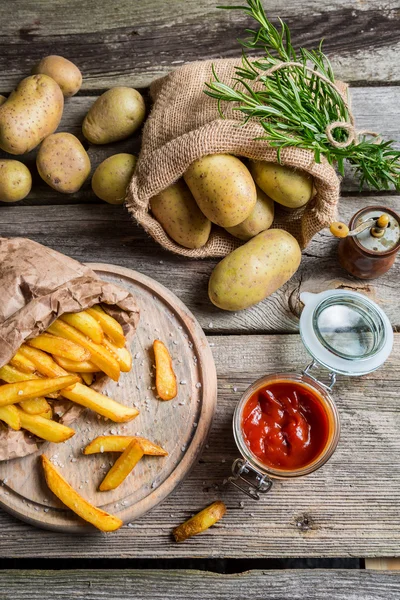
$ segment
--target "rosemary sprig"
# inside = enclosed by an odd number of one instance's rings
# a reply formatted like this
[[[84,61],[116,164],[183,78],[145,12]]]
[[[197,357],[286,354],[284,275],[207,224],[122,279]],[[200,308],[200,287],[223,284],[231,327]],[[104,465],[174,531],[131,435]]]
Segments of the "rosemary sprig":
[[[343,174],[345,161],[351,165],[360,181],[360,189],[365,183],[376,189],[389,189],[391,185],[400,190],[400,151],[393,147],[393,141],[372,141],[366,136],[361,135],[345,147],[336,147],[327,136],[327,126],[335,122],[350,123],[350,114],[342,96],[329,82],[335,85],[335,77],[329,60],[322,50],[322,41],[316,50],[296,49],[292,45],[290,31],[286,23],[279,19],[280,29],[276,28],[267,18],[260,0],[246,0],[247,6],[224,6],[218,7],[229,10],[241,10],[256,20],[259,29],[247,29],[248,39],[238,41],[243,47],[242,64],[237,67],[233,85],[222,84],[213,68],[214,80],[206,84],[205,93],[218,101],[218,109],[223,117],[223,102],[234,102],[233,110],[243,113],[243,123],[256,118],[265,130],[265,135],[260,137],[278,149],[278,161],[283,147],[295,146],[314,151],[316,162],[321,162],[321,154]],[[330,132],[335,142],[347,142],[349,133],[344,127],[337,127]],[[259,59],[250,61],[244,49],[262,49],[266,54]],[[300,66],[289,66],[266,75],[267,71],[282,62],[297,62]],[[328,81],[323,81],[317,74],[324,76]],[[261,83],[255,86],[256,81]]]

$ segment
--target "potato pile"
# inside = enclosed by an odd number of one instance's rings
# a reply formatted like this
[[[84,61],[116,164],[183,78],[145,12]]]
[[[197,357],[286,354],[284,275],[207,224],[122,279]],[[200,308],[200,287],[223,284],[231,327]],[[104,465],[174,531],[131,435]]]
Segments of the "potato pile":
[[[151,209],[154,216],[173,240],[187,248],[199,248],[206,244],[213,224],[222,227],[232,235],[247,243],[238,248],[219,263],[212,273],[209,283],[209,297],[216,306],[225,310],[235,311],[247,308],[269,296],[287,281],[299,267],[301,256],[300,248],[294,237],[284,230],[277,229],[269,230],[273,222],[275,202],[290,210],[301,208],[311,199],[313,192],[313,179],[309,174],[282,165],[260,161],[249,161],[248,167],[236,156],[218,154],[203,157],[191,164],[181,179],[151,199]]]
[[[11,155],[22,155],[40,146],[36,160],[36,164],[39,175],[50,187],[63,194],[72,194],[78,191],[90,175],[91,163],[87,152],[79,139],[70,133],[62,132],[54,133],[60,124],[64,106],[64,98],[69,98],[78,92],[82,83],[82,74],[75,64],[63,57],[52,55],[44,58],[33,68],[32,75],[22,80],[8,98],[0,95],[0,149]],[[127,138],[141,126],[145,116],[145,103],[139,92],[129,87],[117,87],[107,91],[96,100],[83,121],[82,133],[90,144],[106,144]],[[125,191],[135,167],[136,159],[134,155],[124,153],[111,156],[98,166],[92,181],[93,190],[98,197],[112,204],[121,204],[125,196]],[[32,184],[31,174],[26,166],[18,160],[3,158],[0,162],[0,202],[18,202],[29,194]]]

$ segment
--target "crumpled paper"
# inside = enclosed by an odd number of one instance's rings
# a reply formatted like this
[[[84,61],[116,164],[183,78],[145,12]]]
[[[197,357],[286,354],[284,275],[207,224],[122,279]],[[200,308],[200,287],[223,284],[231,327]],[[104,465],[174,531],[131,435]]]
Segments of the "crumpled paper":
[[[128,342],[134,336],[139,320],[139,309],[134,298],[128,291],[113,284],[103,281],[88,267],[58,252],[26,238],[0,238],[0,366],[6,365],[25,340],[35,337],[46,329],[62,314],[68,312],[78,312],[99,303],[110,306],[106,310],[121,323]],[[0,461],[25,456],[38,450],[38,442],[29,433],[22,431],[12,431],[0,425]],[[59,421],[68,425],[79,416],[85,409],[66,400],[57,400],[57,412],[61,415]],[[108,379],[105,375],[92,386],[99,392],[105,387]]]

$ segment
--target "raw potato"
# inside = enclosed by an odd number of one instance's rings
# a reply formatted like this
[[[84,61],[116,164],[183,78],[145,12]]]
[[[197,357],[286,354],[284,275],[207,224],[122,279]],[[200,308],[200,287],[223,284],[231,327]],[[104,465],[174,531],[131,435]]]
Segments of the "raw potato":
[[[64,57],[56,55],[52,55],[45,57],[33,68],[32,73],[35,74],[45,74],[55,80],[60,87],[65,98],[75,95],[79,90],[82,84],[82,74],[76,65]]]
[[[133,88],[125,87],[115,87],[102,94],[95,102],[89,110],[83,122],[82,129],[84,135],[88,141],[94,144],[106,144],[118,141],[126,138],[133,134],[140,126],[144,120],[145,116],[145,103],[140,93]]]
[[[51,78],[46,75],[39,74],[28,77],[21,81],[17,87],[11,94],[6,102],[0,107],[0,149],[14,155],[23,154],[33,149],[45,138],[56,130],[61,120],[64,103],[64,97],[58,84]]]
[[[0,201],[7,202],[16,202],[21,200],[29,194],[32,184],[32,179],[29,169],[22,163],[16,160],[8,159],[0,159]]]
[[[152,213],[162,226],[166,232],[174,241],[187,248],[198,248],[203,246],[207,241],[209,237],[211,229],[211,222],[201,211],[187,185],[183,180],[179,180],[166,189],[155,196],[150,200]]]
[[[278,229],[273,229],[262,232],[224,258],[215,268],[210,278],[209,285],[209,297],[213,304],[225,310],[235,311],[247,308],[259,302],[270,295],[290,279],[300,265],[301,251],[298,243],[294,237],[286,231]]]
[[[90,174],[91,165],[89,157],[81,143],[75,136],[69,133],[62,132],[47,137],[43,142],[39,150],[36,161],[39,174],[44,181],[51,187],[57,191],[68,194],[77,192]]]
[[[311,199],[313,191],[313,177],[304,171],[274,163],[270,163],[263,161],[250,161],[250,170],[253,177],[258,186],[269,196],[275,201],[284,206],[291,209],[302,207]]]
[[[230,234],[242,240],[247,241],[261,232],[268,229],[272,224],[274,217],[274,201],[268,196],[256,185],[257,195],[257,201],[255,206],[249,216],[241,223],[233,227],[226,229]]]
[[[173,535],[176,542],[183,542],[188,538],[203,532],[205,531],[221,519],[226,514],[226,505],[221,501],[216,501],[173,530]]]
[[[126,191],[134,171],[137,160],[136,156],[126,153],[121,153],[109,157],[100,164],[95,171],[91,183],[93,191],[97,197],[111,204],[123,204],[126,195]]]
[[[0,106],[6,102],[7,98],[5,96],[1,95],[0,96]]]
[[[244,221],[249,215],[255,206],[257,197],[255,184],[247,167],[236,157],[229,155],[217,154],[203,157],[192,163],[184,174],[184,178],[200,209],[207,218],[214,223],[223,227],[232,227]]]

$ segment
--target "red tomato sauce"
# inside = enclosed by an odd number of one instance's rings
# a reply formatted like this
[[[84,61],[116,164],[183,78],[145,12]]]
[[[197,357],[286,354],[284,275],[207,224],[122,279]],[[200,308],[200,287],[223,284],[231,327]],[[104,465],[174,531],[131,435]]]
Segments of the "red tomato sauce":
[[[325,447],[329,436],[329,418],[318,395],[313,393],[306,387],[298,383],[290,381],[277,381],[262,387],[251,396],[244,407],[242,417],[242,429],[245,441],[251,451],[261,462],[270,467],[282,470],[294,470],[304,467],[312,462],[321,454]]]

